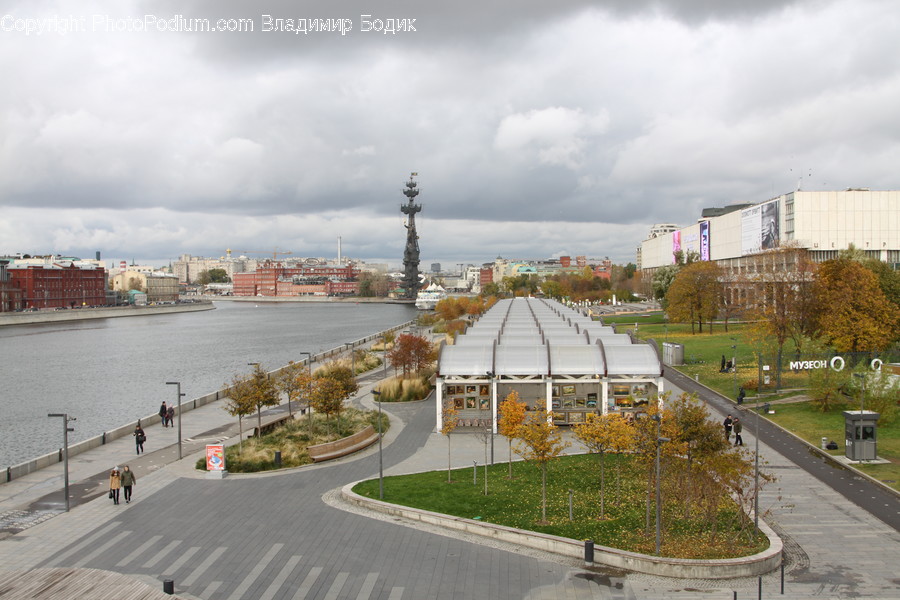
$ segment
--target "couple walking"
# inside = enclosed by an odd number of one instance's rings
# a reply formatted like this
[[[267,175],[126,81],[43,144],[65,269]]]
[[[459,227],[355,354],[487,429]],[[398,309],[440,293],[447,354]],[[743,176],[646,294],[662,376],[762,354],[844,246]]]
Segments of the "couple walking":
[[[133,472],[127,464],[120,472],[118,465],[110,472],[109,481],[109,498],[112,499],[115,505],[119,505],[120,495],[120,489],[124,489],[124,496],[126,503],[130,503],[132,496],[132,489],[136,482],[136,478]]]
[[[159,417],[160,416],[162,425],[165,427],[172,425],[174,425],[175,409],[174,405],[167,406],[165,401],[163,401],[158,412]]]
[[[742,433],[742,424],[738,418],[733,418],[729,413],[723,423],[726,440],[730,441],[732,430],[735,435],[735,446],[743,446]]]

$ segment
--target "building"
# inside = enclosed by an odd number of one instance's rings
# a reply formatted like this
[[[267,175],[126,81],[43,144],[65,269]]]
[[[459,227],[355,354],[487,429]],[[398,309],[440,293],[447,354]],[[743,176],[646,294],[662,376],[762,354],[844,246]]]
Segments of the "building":
[[[441,347],[436,376],[436,430],[441,428],[443,406],[451,405],[457,410],[459,425],[465,428],[492,428],[496,432],[499,405],[511,391],[516,391],[529,410],[546,411],[558,425],[584,422],[587,414],[603,414],[615,412],[632,417],[643,412],[645,406],[663,392],[663,372],[661,362],[654,347],[643,343],[633,343],[629,335],[621,334],[556,301],[532,298],[501,299],[451,345]]]
[[[5,312],[18,311],[25,308],[23,291],[13,285],[7,267],[9,260],[0,260],[0,312]]]
[[[119,292],[124,292],[135,290],[145,293],[147,303],[178,302],[181,286],[177,277],[169,274],[127,270],[127,271],[114,275],[110,279],[113,290]]]
[[[674,264],[677,251],[696,253],[700,260],[716,261],[725,269],[737,271],[753,269],[765,251],[786,245],[804,249],[813,261],[818,262],[835,258],[852,244],[870,257],[878,259],[900,268],[900,191],[871,191],[867,189],[850,189],[843,191],[796,191],[756,204],[734,205],[720,209],[707,209],[696,224],[653,236],[643,241],[639,251],[640,267],[648,280],[659,267]]]
[[[233,296],[286,297],[308,295],[333,296],[353,296],[359,294],[359,269],[352,264],[343,265],[286,263],[267,261],[258,267],[253,273],[236,273],[233,282]]]
[[[202,272],[214,269],[223,269],[228,277],[233,280],[235,274],[240,273],[251,272],[255,270],[260,261],[256,259],[252,259],[245,256],[232,257],[232,251],[228,249],[225,257],[212,258],[196,257],[189,254],[183,254],[173,263],[172,268],[180,283],[187,284],[196,283]]]
[[[87,306],[101,306],[106,304],[106,270],[91,262],[83,262],[76,260],[27,259],[24,264],[13,263],[6,267],[8,281],[6,285],[10,298],[14,297],[11,289],[20,290],[15,293],[17,308],[73,308]]]

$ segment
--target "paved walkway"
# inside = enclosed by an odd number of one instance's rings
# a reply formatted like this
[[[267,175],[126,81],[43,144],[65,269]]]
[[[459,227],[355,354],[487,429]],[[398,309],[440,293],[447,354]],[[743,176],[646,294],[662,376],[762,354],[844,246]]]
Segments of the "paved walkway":
[[[105,473],[113,466],[130,460],[139,477],[133,504],[114,506],[104,497],[93,499],[0,541],[0,563],[3,569],[46,567],[97,568],[125,574],[160,588],[162,579],[174,579],[180,597],[231,600],[242,598],[546,598],[663,599],[756,598],[757,580],[710,581],[669,579],[584,570],[581,565],[553,556],[365,515],[341,505],[334,491],[345,483],[378,475],[378,445],[349,458],[289,471],[209,480],[192,468],[200,451],[177,460],[177,447],[159,448],[175,436],[157,425],[148,429],[147,456],[134,460],[132,440],[118,441],[70,460],[73,482]],[[900,546],[898,532],[781,455],[777,438],[771,445],[761,444],[761,456],[780,479],[760,497],[767,519],[786,536],[788,560],[785,598],[900,598],[897,568]],[[383,404],[393,421],[383,447],[386,474],[447,467],[446,439],[432,431],[435,410],[432,401],[401,405]],[[231,418],[214,404],[184,415],[183,430],[197,445],[230,435]],[[14,489],[0,484],[0,505],[3,509],[32,504],[61,485],[61,472],[47,472]],[[453,438],[453,464],[460,467],[484,458],[484,446],[479,436],[460,433]],[[779,596],[778,572],[762,578],[764,597]],[[362,381],[358,402],[371,404],[371,382]],[[494,458],[500,463],[506,456],[505,440],[497,438]],[[755,439],[745,426],[744,440],[751,449]]]

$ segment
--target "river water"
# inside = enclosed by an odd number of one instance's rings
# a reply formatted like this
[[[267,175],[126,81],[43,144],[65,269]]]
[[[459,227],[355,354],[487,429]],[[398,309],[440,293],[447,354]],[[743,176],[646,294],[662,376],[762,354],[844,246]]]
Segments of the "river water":
[[[304,358],[299,352],[321,353],[416,318],[415,308],[405,305],[366,303],[273,303],[215,302],[216,310],[69,322],[0,327],[0,469],[55,450],[62,446],[62,420],[48,418],[47,413],[66,413],[77,418],[69,443],[83,440],[155,412],[162,401],[175,401],[175,387],[165,385],[165,381],[180,381],[185,401],[219,390],[237,374],[247,374],[253,369],[246,363],[259,362],[267,371]]]

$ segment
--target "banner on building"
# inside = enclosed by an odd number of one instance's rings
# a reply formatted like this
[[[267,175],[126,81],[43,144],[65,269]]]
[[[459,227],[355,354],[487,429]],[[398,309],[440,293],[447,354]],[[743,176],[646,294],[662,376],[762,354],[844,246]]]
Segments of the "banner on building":
[[[673,264],[677,263],[677,253],[681,251],[682,248],[681,243],[681,230],[677,230],[672,233],[673,247],[673,258],[672,260]]]
[[[700,259],[704,261],[710,261],[710,221],[701,221],[700,224]]]
[[[778,247],[780,233],[779,214],[779,207],[778,200],[773,200],[766,203],[760,204],[741,211],[741,250],[743,256]]]

